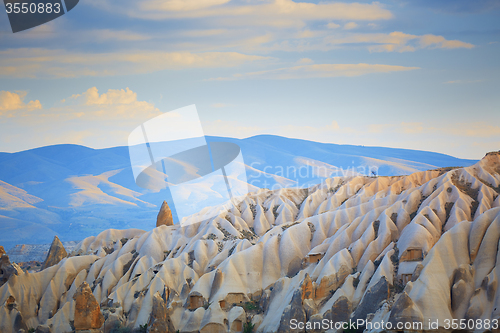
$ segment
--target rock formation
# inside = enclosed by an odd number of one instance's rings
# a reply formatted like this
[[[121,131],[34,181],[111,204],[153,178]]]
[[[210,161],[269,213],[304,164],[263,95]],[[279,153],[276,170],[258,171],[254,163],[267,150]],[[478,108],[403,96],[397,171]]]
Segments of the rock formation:
[[[0,246],[0,257],[5,254],[6,254],[6,252],[3,247],[4,246]]]
[[[13,274],[0,290],[0,331],[13,331],[17,314],[9,311],[5,305],[11,295],[16,301],[16,308],[27,327],[49,327],[52,333],[71,332],[75,327],[89,329],[103,324],[99,304],[109,323],[129,329],[138,329],[148,324],[150,331],[209,332],[236,332],[253,325],[255,332],[290,332],[290,319],[319,323],[324,319],[340,322],[352,319],[368,319],[374,322],[438,322],[444,325],[446,319],[500,319],[500,267],[498,263],[500,232],[500,154],[494,153],[470,167],[431,170],[398,177],[374,177],[352,176],[329,179],[306,190],[289,188],[276,190],[262,189],[247,196],[237,205],[208,220],[184,226],[159,227],[149,231],[135,229],[121,230],[111,229],[83,240],[67,258],[41,272]],[[309,332],[324,332],[310,327]]]
[[[158,227],[162,225],[171,226],[174,224],[171,210],[168,205],[169,204],[165,201],[164,201],[161,207],[157,217],[156,227]]]
[[[155,333],[174,333],[175,331],[173,324],[171,322],[169,314],[166,305],[166,300],[160,296],[158,292],[153,296],[153,302],[151,314],[150,319],[148,323],[148,332]]]
[[[74,327],[77,332],[81,330],[87,330],[98,329],[102,326],[104,322],[104,318],[101,312],[100,307],[96,300],[88,283],[84,281],[77,290],[73,297],[75,301],[74,320]]]
[[[4,253],[0,255],[0,287],[6,283],[12,275],[19,275],[23,273],[22,269],[16,264],[10,262],[8,255]]]
[[[52,243],[46,258],[42,266],[42,270],[43,269],[53,266],[57,264],[64,258],[68,255],[62,243],[57,236],[55,236]]]

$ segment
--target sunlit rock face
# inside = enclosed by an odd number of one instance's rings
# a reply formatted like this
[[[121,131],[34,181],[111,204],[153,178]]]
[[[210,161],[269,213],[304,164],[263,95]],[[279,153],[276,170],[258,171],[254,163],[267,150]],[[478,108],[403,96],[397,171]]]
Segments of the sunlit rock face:
[[[77,290],[73,297],[75,304],[75,309],[73,325],[76,331],[90,330],[94,329],[98,329],[104,324],[104,319],[99,306],[87,282],[83,282]]]
[[[156,227],[158,227],[162,225],[171,226],[174,224],[171,210],[168,205],[169,204],[165,201],[164,201],[161,207],[157,217]]]
[[[46,258],[42,266],[42,270],[43,269],[53,266],[57,264],[64,258],[68,255],[62,243],[57,236],[55,236],[52,243]]]
[[[36,273],[12,274],[0,289],[0,332],[12,332],[19,314],[27,328],[48,327],[51,332],[72,332],[79,314],[76,298],[83,286],[93,294],[105,321],[118,327],[139,328],[147,323],[155,331],[204,332],[238,332],[252,324],[256,332],[289,332],[292,319],[314,323],[324,320],[343,321],[360,318],[388,322],[438,321],[443,325],[447,319],[500,319],[499,267],[497,262],[500,233],[500,154],[492,153],[471,167],[430,170],[399,177],[370,177],[358,176],[327,179],[324,183],[305,189],[260,190],[250,194],[237,206],[209,220],[187,226],[163,225],[149,231],[135,229],[106,231],[85,239],[65,258],[53,266]]]

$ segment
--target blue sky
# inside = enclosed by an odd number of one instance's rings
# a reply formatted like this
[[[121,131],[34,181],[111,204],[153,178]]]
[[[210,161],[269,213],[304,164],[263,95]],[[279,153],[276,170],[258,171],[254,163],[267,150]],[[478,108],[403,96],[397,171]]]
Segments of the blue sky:
[[[273,134],[323,142],[418,149],[440,152],[463,158],[481,158],[488,151],[500,149],[500,4],[494,0],[465,1],[393,0],[378,2],[351,2],[272,0],[82,0],[71,12],[49,23],[23,32],[12,34],[5,11],[0,10],[0,151],[16,151],[57,143],[75,143],[97,148],[127,144],[128,134],[141,123],[164,112],[196,103],[206,134],[242,138],[259,134]]]

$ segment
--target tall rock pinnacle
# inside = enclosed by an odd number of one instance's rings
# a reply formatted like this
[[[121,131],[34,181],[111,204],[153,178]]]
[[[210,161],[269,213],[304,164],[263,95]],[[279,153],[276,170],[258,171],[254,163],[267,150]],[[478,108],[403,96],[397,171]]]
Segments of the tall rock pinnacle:
[[[73,297],[75,301],[74,320],[74,326],[76,331],[88,330],[92,330],[101,328],[104,322],[104,318],[100,310],[100,306],[96,300],[88,283],[84,281],[77,290]]]
[[[169,226],[173,225],[173,220],[172,213],[166,201],[164,201],[162,205],[158,214],[157,219],[156,227],[163,225]]]
[[[42,270],[49,267],[53,266],[57,264],[64,258],[68,255],[63,245],[57,236],[55,236],[48,253],[45,261],[42,266]]]

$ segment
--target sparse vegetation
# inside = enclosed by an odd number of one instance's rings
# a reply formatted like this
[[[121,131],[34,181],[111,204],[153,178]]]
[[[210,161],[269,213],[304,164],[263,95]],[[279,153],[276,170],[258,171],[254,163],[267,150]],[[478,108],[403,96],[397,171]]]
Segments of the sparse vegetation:
[[[378,236],[379,229],[380,223],[380,222],[381,221],[377,220],[375,221],[374,221],[372,225],[375,233],[375,238],[379,237]]]
[[[224,246],[223,243],[218,241],[217,244],[219,254],[221,252],[222,252]]]
[[[298,221],[284,225],[281,226],[282,230],[284,231],[289,228],[299,223]]]
[[[113,333],[131,333],[132,331],[133,330],[129,327],[124,327],[117,323],[114,328],[113,328],[108,332]]]
[[[253,216],[253,219],[255,219],[256,215],[256,206],[255,204],[251,204],[249,205]]]
[[[188,266],[191,268],[193,268],[193,263],[195,259],[194,251],[190,251],[188,254]]]
[[[359,284],[360,280],[359,276],[353,279],[353,287],[356,288],[357,288],[357,287]]]
[[[249,321],[248,320],[245,324],[244,322],[243,329],[243,333],[253,333],[254,331],[255,324],[253,324]]]
[[[244,307],[245,311],[252,311],[259,310],[260,308],[258,302],[254,301],[250,301],[252,302],[245,302],[243,305],[243,309]]]
[[[276,219],[277,219],[279,215],[278,210],[280,206],[279,205],[275,205],[273,208],[273,214],[275,218]]]
[[[313,223],[309,222],[308,221],[308,226],[310,230],[311,234],[310,239],[311,243],[314,237],[314,234],[316,230],[316,229]]]
[[[477,187],[478,188],[474,189],[471,187],[472,183],[466,181],[457,175],[457,172],[454,172],[451,178],[452,182],[459,190],[467,195],[473,199],[473,201],[471,204],[471,217],[474,217],[476,211],[479,205],[478,199],[479,189],[481,188]]]
[[[255,236],[255,234],[250,231],[244,230],[243,229],[240,233],[241,236],[239,237],[242,239],[246,239],[252,241]]]
[[[224,238],[223,241],[234,240],[236,239],[236,237],[230,233],[224,228],[219,224],[221,223],[217,223],[217,228],[224,234]]]
[[[402,292],[405,288],[405,284],[399,279],[395,279],[394,283],[392,287],[390,287],[392,293],[394,294],[398,294]]]
[[[177,247],[174,251],[172,255],[172,258],[174,258],[180,249],[182,247],[180,246],[178,247]]]
[[[445,223],[447,222],[449,218],[451,213],[451,209],[453,208],[454,203],[452,202],[446,202],[445,205],[445,210],[446,214]]]

